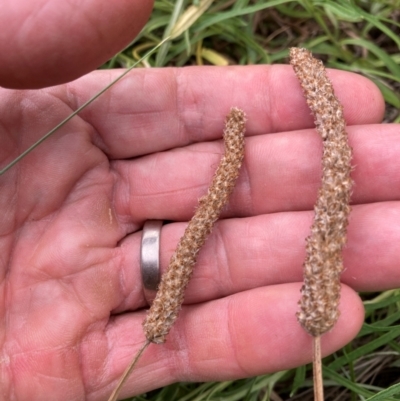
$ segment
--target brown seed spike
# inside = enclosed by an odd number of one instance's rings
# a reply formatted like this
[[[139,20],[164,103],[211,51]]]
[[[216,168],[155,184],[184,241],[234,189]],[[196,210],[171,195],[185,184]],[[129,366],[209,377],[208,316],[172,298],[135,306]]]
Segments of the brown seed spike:
[[[338,308],[340,296],[340,275],[343,269],[342,254],[342,249],[346,241],[346,234],[350,209],[349,204],[353,179],[350,178],[352,151],[348,143],[342,107],[334,93],[332,85],[328,78],[322,62],[312,57],[311,53],[305,49],[291,48],[290,53],[291,63],[303,89],[306,100],[314,116],[316,127],[323,140],[322,173],[322,182],[317,201],[314,208],[315,214],[310,236],[306,239],[306,259],[304,265],[304,281],[300,303],[300,310],[297,315],[300,324],[312,335],[316,337],[321,335],[333,327],[339,316]]]
[[[180,240],[176,250],[172,257],[168,268],[161,280],[157,293],[143,325],[147,340],[156,343],[163,343],[177,317],[183,301],[184,293],[192,273],[198,253],[211,231],[223,208],[226,204],[235,184],[244,155],[245,113],[241,110],[233,107],[227,117],[224,133],[225,153],[215,174],[207,194],[200,199],[198,208],[189,223],[183,236]]]
[[[153,303],[143,323],[146,340],[122,375],[108,400],[109,401],[116,401],[123,386],[143,353],[150,343],[163,343],[177,317],[183,301],[184,293],[191,276],[198,252],[207,238],[234,188],[244,156],[245,113],[237,108],[232,108],[226,119],[224,133],[225,153],[219,165],[206,195],[199,200],[199,205],[193,217],[190,221],[183,236],[180,240],[172,257],[168,268],[163,276]]]

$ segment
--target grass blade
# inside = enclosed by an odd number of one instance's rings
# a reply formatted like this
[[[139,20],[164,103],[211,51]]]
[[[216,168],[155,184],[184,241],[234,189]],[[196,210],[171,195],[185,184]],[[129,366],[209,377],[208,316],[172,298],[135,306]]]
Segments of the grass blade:
[[[388,397],[391,396],[395,395],[400,394],[400,383],[397,384],[392,386],[386,389],[381,391],[373,396],[365,400],[366,401],[384,401],[388,400]]]
[[[3,168],[0,171],[0,175],[2,175],[17,163],[21,160],[33,150],[68,122],[91,103],[95,100],[120,80],[126,75],[141,62],[156,51],[159,47],[171,38],[167,37],[156,46],[144,55],[141,59],[137,61],[117,78],[105,87],[95,95],[87,101],[74,112],[72,113],[51,130],[43,136],[26,150],[17,157]]]

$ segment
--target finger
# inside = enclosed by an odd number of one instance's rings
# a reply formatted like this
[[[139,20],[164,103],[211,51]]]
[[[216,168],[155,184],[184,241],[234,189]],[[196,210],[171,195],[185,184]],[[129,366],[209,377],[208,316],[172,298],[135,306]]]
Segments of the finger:
[[[251,216],[267,213],[297,210],[312,210],[321,182],[321,163],[322,147],[321,140],[314,130],[299,131],[246,138],[246,154],[238,182],[224,216]],[[190,219],[200,197],[205,194],[223,152],[223,144],[218,142],[195,145],[130,161],[115,162],[113,166],[119,178],[115,191],[116,211],[124,218],[139,224],[145,220],[152,218],[177,221],[186,221]],[[348,126],[349,136],[354,155],[352,163],[355,167],[352,176],[355,182],[352,198],[352,204],[397,200],[400,196],[399,175],[399,162],[400,144],[397,125]]]
[[[248,115],[247,136],[276,132],[296,130],[313,127],[313,119],[307,106],[300,86],[290,66],[274,65],[273,66],[219,67],[192,67],[180,69],[157,69],[135,70],[79,115],[95,128],[100,137],[98,141],[106,153],[112,158],[127,158],[186,145],[193,142],[201,142],[221,138],[225,117],[233,106],[242,108]],[[370,81],[358,75],[330,69],[329,74],[338,97],[343,104],[346,121],[349,125],[381,122],[384,110],[383,99],[377,87]],[[122,72],[119,71],[107,72],[101,71],[81,79],[69,86],[70,93],[79,106]]]
[[[310,235],[313,211],[277,213],[249,218],[220,220],[199,254],[192,278],[187,289],[185,299],[185,304],[204,302],[258,287],[302,281],[305,256],[305,238]],[[397,223],[400,212],[400,202],[388,202],[357,206],[352,210],[348,232],[348,240],[343,253],[344,259],[344,270],[340,280],[358,291],[379,291],[400,287],[400,273],[398,267],[400,256],[400,248],[394,245],[400,243],[400,229]],[[115,312],[137,309],[146,305],[142,287],[139,263],[141,231],[127,237],[120,246],[118,259],[122,262],[118,274],[123,278],[119,291],[119,305]],[[176,246],[186,227],[186,223],[175,223],[162,226],[160,244],[161,271],[165,272]]]
[[[2,31],[0,38],[0,53],[2,57],[0,68],[0,85],[5,87],[24,88],[37,88],[67,82],[93,70],[102,64],[124,47],[136,36],[147,20],[154,1],[126,0],[115,3],[104,0],[91,0],[80,2],[78,7],[75,2],[62,2],[55,0],[36,0],[32,1],[16,0],[3,0],[0,16],[0,24]]]
[[[244,292],[208,303],[183,308],[177,322],[164,345],[151,345],[145,352],[123,390],[121,396],[126,397],[144,392],[177,381],[189,381],[228,380],[268,373],[292,368],[310,362],[312,353],[312,339],[300,326],[296,320],[295,314],[300,293],[300,283],[295,283],[261,288]],[[110,352],[107,357],[106,371],[98,374],[90,373],[94,384],[94,377],[107,377],[103,395],[110,393],[119,376],[128,364],[144,339],[143,334],[138,333],[144,313],[133,316],[125,315],[118,318],[107,330],[108,346]],[[327,355],[339,349],[355,337],[362,325],[364,313],[362,303],[356,293],[344,285],[342,292],[339,321],[332,331],[323,336],[322,341],[323,355]],[[95,357],[96,350],[87,350],[84,361]],[[88,385],[88,393],[94,391],[93,387]]]

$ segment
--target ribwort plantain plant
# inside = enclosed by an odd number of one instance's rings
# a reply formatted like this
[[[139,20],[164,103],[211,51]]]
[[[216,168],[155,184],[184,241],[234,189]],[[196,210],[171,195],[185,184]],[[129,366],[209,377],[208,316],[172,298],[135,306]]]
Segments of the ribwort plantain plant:
[[[160,344],[165,342],[168,334],[177,318],[184,299],[184,293],[191,277],[198,253],[209,235],[223,208],[226,204],[237,180],[244,155],[245,112],[237,108],[232,108],[226,119],[224,134],[225,152],[215,173],[207,194],[200,199],[198,207],[194,215],[190,221],[171,259],[167,270],[163,275],[155,298],[143,323],[146,340],[122,376],[108,401],[116,401],[121,388],[132,371],[139,358],[150,343]]]
[[[314,115],[316,128],[323,141],[322,172],[322,182],[314,209],[314,219],[311,229],[311,234],[306,241],[306,258],[304,264],[304,283],[301,290],[302,294],[299,304],[301,309],[297,314],[298,321],[306,331],[314,337],[314,392],[315,400],[323,401],[323,393],[320,339],[321,335],[333,328],[339,316],[340,284],[340,275],[343,269],[342,250],[346,242],[346,234],[350,209],[349,205],[352,185],[351,168],[352,150],[348,143],[342,106],[336,97],[331,83],[322,62],[312,57],[311,53],[307,49],[291,48],[290,53],[291,63],[302,87],[307,103]]]

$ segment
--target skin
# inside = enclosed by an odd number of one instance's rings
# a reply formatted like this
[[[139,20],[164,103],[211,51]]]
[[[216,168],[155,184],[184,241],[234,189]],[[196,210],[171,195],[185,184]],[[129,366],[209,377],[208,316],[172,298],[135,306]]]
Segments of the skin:
[[[66,1],[46,0],[2,0],[0,7],[0,52],[2,59],[0,70],[0,86],[19,88],[36,88],[68,82],[99,67],[116,53],[126,47],[142,28],[151,12],[153,0],[119,0],[113,3],[100,0],[70,0]]]
[[[202,249],[182,312],[165,345],[150,345],[122,392],[123,398],[178,381],[226,380],[291,368],[311,361],[311,340],[294,318],[300,293],[305,243],[313,217],[312,209],[320,181],[321,143],[291,67],[281,65],[219,68],[205,67],[135,70],[0,178],[0,256],[0,342],[1,399],[13,400],[101,400],[106,400],[124,369],[144,340],[141,324],[147,307],[142,291],[139,264],[141,228],[147,218],[173,221],[162,229],[161,246],[163,271],[201,195],[205,192],[223,151],[221,137],[224,119],[231,106],[243,108],[248,115],[246,156],[238,184],[223,217]],[[344,263],[341,316],[335,328],[322,338],[323,355],[330,354],[354,338],[363,323],[363,308],[356,291],[377,291],[400,286],[400,274],[398,270],[400,229],[397,223],[400,212],[399,165],[400,142],[396,125],[380,125],[385,104],[377,88],[365,78],[349,73],[330,70],[329,74],[344,108],[355,162],[353,204]],[[118,75],[121,71],[97,71],[65,85],[32,91],[0,89],[0,157],[2,167]],[[39,60],[36,68],[21,81],[0,63],[2,82],[18,88],[53,84],[81,74],[93,64],[76,66],[73,54],[69,64],[49,78],[44,56]],[[96,60],[106,60],[109,51],[87,39],[97,37],[97,29],[111,29],[97,23],[79,25],[83,39],[79,46],[72,47],[65,35],[59,35],[60,44],[80,55],[82,45],[96,54]],[[110,1],[87,2],[86,16],[97,3],[114,8]],[[144,15],[132,12],[136,28],[146,23]],[[45,56],[53,44],[43,41],[40,52]],[[28,68],[16,57],[12,60],[15,69]],[[128,29],[133,17],[120,21]],[[20,39],[20,52],[30,47]],[[0,46],[2,55],[7,45],[3,39]],[[59,1],[46,2],[50,10]],[[21,2],[21,13],[29,6]],[[49,26],[46,37],[56,28]]]

